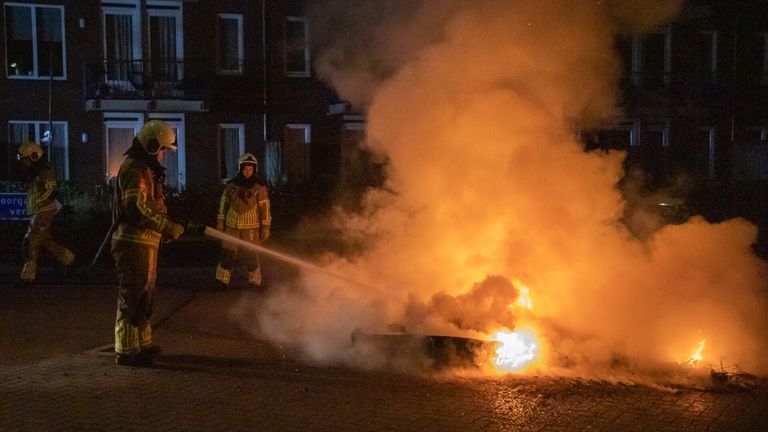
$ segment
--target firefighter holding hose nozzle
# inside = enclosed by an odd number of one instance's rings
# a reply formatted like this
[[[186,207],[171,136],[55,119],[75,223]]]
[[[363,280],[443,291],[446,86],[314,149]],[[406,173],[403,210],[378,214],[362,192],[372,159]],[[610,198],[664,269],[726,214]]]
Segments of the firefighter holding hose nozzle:
[[[160,240],[176,240],[185,230],[185,226],[168,219],[163,181],[165,170],[159,161],[167,150],[175,151],[176,134],[170,125],[160,120],[151,120],[145,124],[134,138],[131,146],[126,152],[117,177],[113,210],[114,231],[111,238],[111,252],[116,264],[119,282],[116,320],[115,325],[115,348],[117,365],[142,367],[151,366],[160,352],[159,346],[153,344],[150,320],[155,291],[158,252]]]
[[[258,245],[269,237],[271,225],[270,203],[266,186],[259,183],[257,179],[258,163],[256,157],[249,153],[245,153],[238,160],[238,174],[227,183],[221,197],[217,218],[217,230],[239,239]],[[251,288],[257,290],[261,289],[262,276],[258,253],[239,249],[238,246],[224,241],[222,245],[222,257],[216,269],[216,281],[219,288],[227,288],[231,280],[231,271],[238,255],[245,260],[248,271],[248,283]]]

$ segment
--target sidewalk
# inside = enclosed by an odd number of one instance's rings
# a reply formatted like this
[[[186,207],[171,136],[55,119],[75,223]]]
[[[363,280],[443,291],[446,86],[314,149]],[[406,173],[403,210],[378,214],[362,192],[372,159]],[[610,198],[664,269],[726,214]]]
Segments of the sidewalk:
[[[156,368],[142,369],[115,366],[111,345],[115,298],[114,285],[98,285],[95,280],[61,285],[42,283],[29,290],[12,290],[4,278],[0,288],[0,431],[385,431],[768,431],[768,387],[741,391],[660,390],[646,387],[562,378],[508,376],[499,378],[433,377],[408,375],[390,371],[366,372],[347,367],[305,364],[294,347],[274,345],[251,337],[226,317],[229,309],[241,299],[256,300],[257,294],[236,290],[218,291],[207,288],[211,268],[164,269],[155,317],[155,338],[165,352]],[[46,275],[55,278],[55,269]]]

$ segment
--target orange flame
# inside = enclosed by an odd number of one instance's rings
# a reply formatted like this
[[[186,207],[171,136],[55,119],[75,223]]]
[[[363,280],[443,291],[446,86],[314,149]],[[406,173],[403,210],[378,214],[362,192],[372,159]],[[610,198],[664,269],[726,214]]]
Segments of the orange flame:
[[[699,361],[703,360],[702,351],[704,347],[706,340],[701,340],[698,344],[694,352],[689,359],[686,360],[685,363],[691,366],[695,366]]]

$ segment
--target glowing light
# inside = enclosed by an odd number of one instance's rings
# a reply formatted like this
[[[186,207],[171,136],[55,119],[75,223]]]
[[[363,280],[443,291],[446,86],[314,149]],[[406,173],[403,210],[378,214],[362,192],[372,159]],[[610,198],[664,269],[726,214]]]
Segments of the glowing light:
[[[704,347],[706,340],[701,340],[698,344],[694,352],[689,359],[686,360],[685,363],[691,366],[695,366],[699,361],[703,360],[702,351]]]
[[[533,302],[531,297],[529,288],[523,285],[519,285],[520,294],[516,304],[527,309],[532,310],[533,306]]]
[[[506,329],[498,331],[491,336],[489,340],[498,342],[498,346],[495,353],[494,364],[497,370],[501,372],[519,372],[525,369],[536,357],[538,353],[538,342],[535,333],[531,331],[526,331],[514,332]]]

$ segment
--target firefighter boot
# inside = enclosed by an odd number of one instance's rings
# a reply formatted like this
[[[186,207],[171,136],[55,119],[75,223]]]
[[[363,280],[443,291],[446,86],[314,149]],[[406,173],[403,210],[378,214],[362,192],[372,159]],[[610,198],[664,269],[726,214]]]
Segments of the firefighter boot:
[[[262,276],[260,267],[256,267],[254,270],[250,271],[248,276],[249,289],[256,291],[260,291],[262,288]]]

